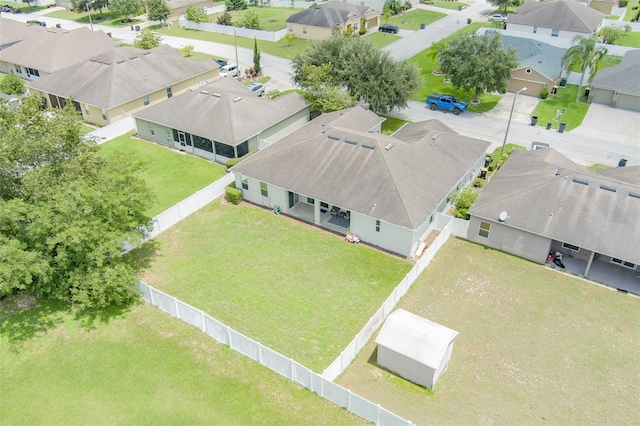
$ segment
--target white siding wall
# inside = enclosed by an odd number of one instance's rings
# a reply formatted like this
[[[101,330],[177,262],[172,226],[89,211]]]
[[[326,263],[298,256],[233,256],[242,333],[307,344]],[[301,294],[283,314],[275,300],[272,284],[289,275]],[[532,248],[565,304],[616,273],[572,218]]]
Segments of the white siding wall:
[[[363,241],[375,245],[402,255],[407,257],[411,255],[414,244],[414,233],[410,230],[384,221],[380,221],[380,232],[376,232],[376,219],[352,211],[350,218],[350,231],[358,234]]]
[[[377,363],[385,368],[410,381],[433,390],[435,370],[429,367],[392,350],[382,345],[378,345]]]
[[[435,387],[435,385],[441,375],[445,370],[447,366],[451,356],[453,348],[454,342],[452,341],[449,345],[437,370],[435,371],[433,379],[433,387]]]

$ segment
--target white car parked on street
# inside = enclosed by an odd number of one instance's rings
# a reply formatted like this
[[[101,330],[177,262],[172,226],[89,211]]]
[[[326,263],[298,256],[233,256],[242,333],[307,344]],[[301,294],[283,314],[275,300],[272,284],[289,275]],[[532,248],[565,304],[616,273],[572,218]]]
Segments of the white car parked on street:
[[[237,65],[231,64],[227,64],[219,69],[219,75],[222,77],[228,77],[226,76],[236,77],[239,75],[239,71]]]

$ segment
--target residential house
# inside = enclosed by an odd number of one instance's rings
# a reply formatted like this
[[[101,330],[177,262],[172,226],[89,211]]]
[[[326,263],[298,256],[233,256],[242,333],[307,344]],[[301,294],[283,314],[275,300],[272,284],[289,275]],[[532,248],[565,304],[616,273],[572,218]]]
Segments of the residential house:
[[[77,111],[81,113],[85,121],[99,125],[106,125],[149,106],[173,97],[200,83],[219,78],[219,65],[214,61],[196,61],[182,57],[176,50],[167,45],[162,45],[149,51],[130,47],[120,47],[101,54],[32,82],[28,85],[30,92],[42,96],[51,107],[63,107],[72,98]]]
[[[508,30],[567,38],[572,38],[577,35],[588,36],[597,32],[602,24],[605,14],[581,4],[574,0],[556,0],[548,2],[542,2],[526,0],[523,5],[517,8],[516,12],[508,15],[507,28]]]
[[[299,128],[308,122],[309,108],[305,100],[296,93],[291,93],[272,99],[255,96],[246,86],[234,79],[225,78],[198,88],[134,114],[138,136],[171,147],[223,163],[229,159],[241,157],[251,151],[268,145]]]
[[[606,15],[610,15],[614,7],[618,4],[618,0],[588,0],[588,6],[605,14]]]
[[[368,6],[360,5],[360,6],[340,1],[328,1],[309,8],[298,13],[292,15],[286,20],[288,32],[301,39],[322,39],[330,37],[333,33],[338,32],[342,33],[349,32],[356,34],[363,28],[369,30],[379,26],[381,12],[374,9]]]
[[[46,28],[39,26],[31,26],[21,22],[10,19],[0,18],[0,51],[6,49],[14,44],[38,33],[42,33],[46,32]]]
[[[521,93],[533,96],[539,96],[541,91],[546,87],[550,92],[552,87],[559,82],[563,69],[563,56],[566,50],[558,47],[552,46],[546,43],[521,37],[506,36],[502,36],[502,42],[505,49],[514,48],[518,56],[519,64],[517,68],[513,70],[509,81],[508,88],[508,92],[515,92],[525,87],[527,89]]]
[[[476,177],[484,163],[488,142],[461,136],[437,120],[406,124],[392,136],[380,134],[381,124],[385,119],[357,105],[349,109],[321,115],[290,135],[236,165],[232,169],[236,176],[236,187],[242,188],[244,199],[262,206],[280,209],[283,213],[340,233],[355,233],[365,242],[407,257],[412,256],[420,244],[433,229],[435,213],[447,210],[449,196]]]
[[[592,83],[588,101],[636,111],[640,111],[640,50],[628,50],[619,65],[599,70]]]
[[[508,160],[492,178],[468,212],[471,216],[467,238],[471,241],[501,250],[543,264],[552,250],[565,253],[563,261],[568,271],[587,278],[640,294],[640,281],[637,277],[640,260],[640,166],[616,168],[593,173],[571,161],[552,148],[529,151],[514,151]]]
[[[92,57],[116,49],[116,44],[108,35],[101,31],[93,32],[84,27],[73,30],[54,28],[45,28],[38,26],[29,29],[24,23],[17,26],[13,23],[9,24],[10,20],[2,19],[2,42],[6,47],[0,50],[0,72],[17,75],[28,80],[35,80],[87,60]],[[4,34],[8,29],[9,35]]]

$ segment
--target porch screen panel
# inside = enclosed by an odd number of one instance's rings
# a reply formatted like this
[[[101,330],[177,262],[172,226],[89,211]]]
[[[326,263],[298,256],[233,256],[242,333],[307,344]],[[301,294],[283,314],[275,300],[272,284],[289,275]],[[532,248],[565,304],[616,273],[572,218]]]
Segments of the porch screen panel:
[[[213,145],[211,140],[196,135],[192,135],[193,143],[194,148],[196,148],[209,152],[213,153]]]
[[[223,156],[229,158],[235,158],[234,148],[232,146],[219,142],[215,142],[215,153],[218,155]]]

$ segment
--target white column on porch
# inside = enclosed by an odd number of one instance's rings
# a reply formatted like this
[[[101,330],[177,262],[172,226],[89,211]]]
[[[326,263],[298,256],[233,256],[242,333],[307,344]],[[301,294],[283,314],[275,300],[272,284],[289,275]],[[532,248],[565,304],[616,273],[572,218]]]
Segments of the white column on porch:
[[[589,258],[584,274],[585,277],[587,277],[595,255],[595,253],[596,252],[592,251]]]
[[[316,225],[320,225],[321,223],[321,213],[320,209],[321,209],[319,200],[315,200],[314,207],[314,222]]]

